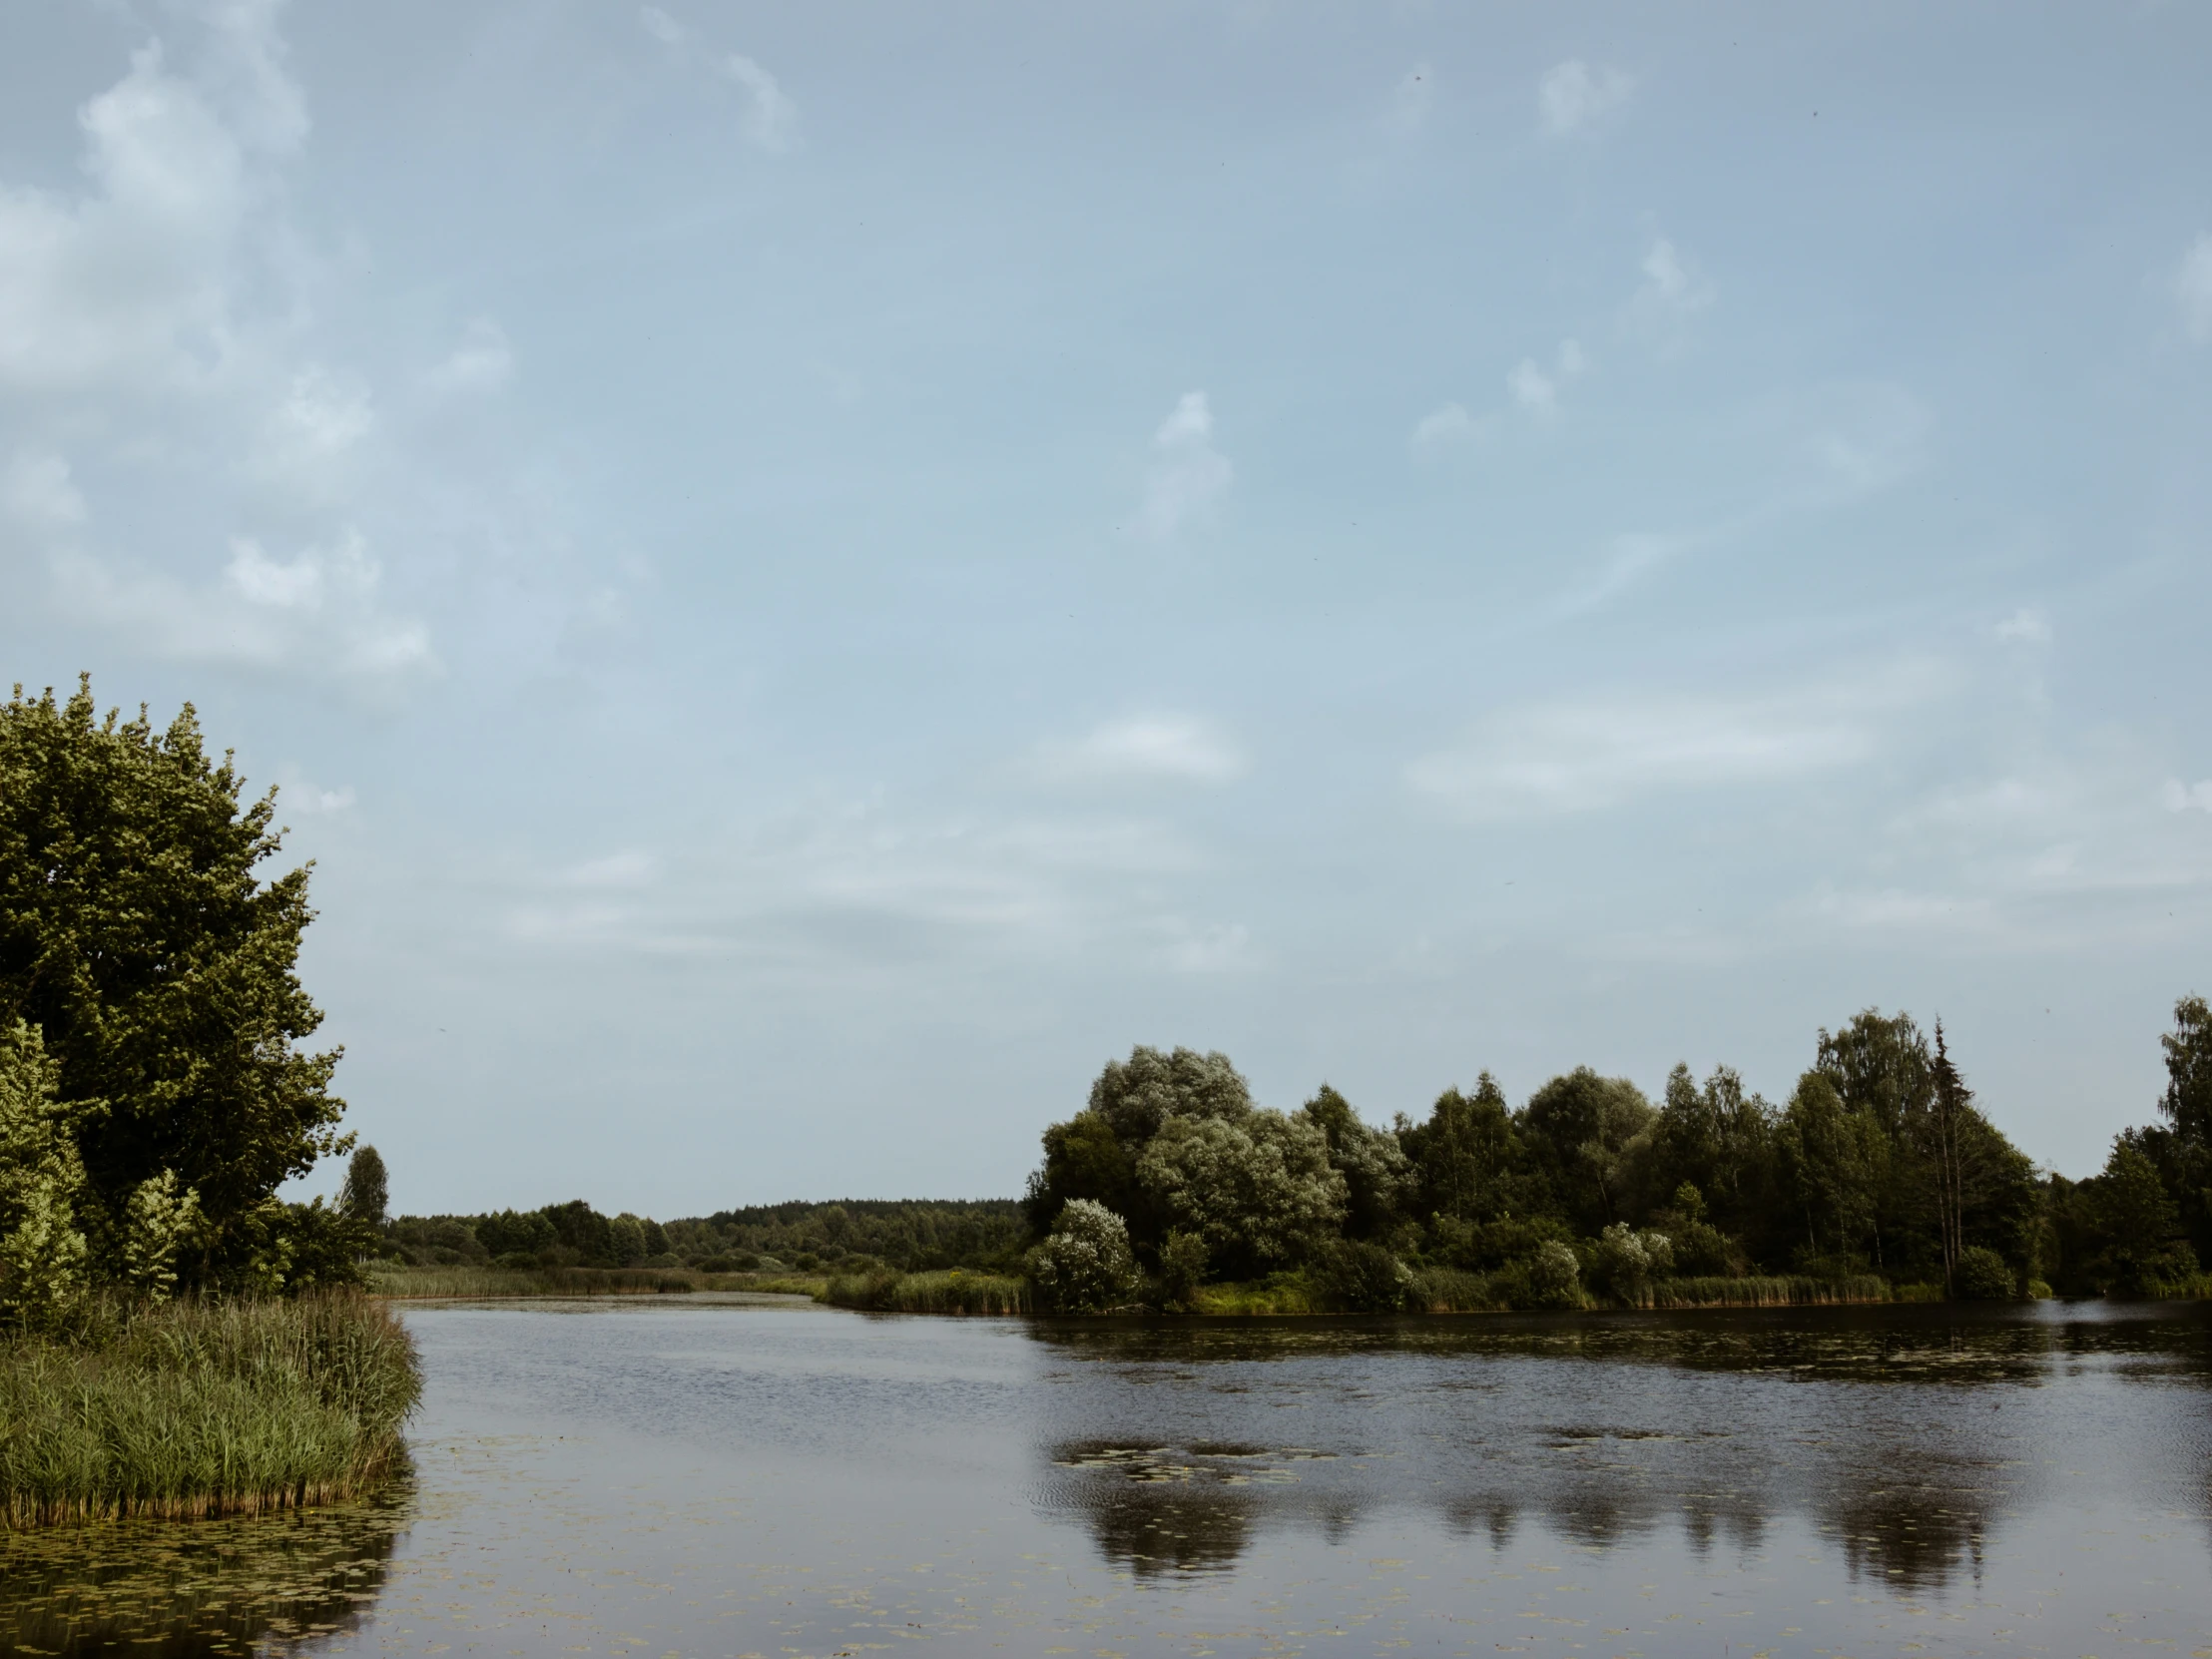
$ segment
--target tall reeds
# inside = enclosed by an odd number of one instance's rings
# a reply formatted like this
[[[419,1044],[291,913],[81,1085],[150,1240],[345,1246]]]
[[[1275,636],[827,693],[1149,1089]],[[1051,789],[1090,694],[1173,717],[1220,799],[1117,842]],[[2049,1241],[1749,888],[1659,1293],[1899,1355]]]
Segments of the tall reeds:
[[[1030,1288],[1025,1280],[957,1271],[904,1274],[888,1271],[831,1278],[818,1299],[834,1306],[872,1312],[1000,1316],[1026,1314],[1033,1310]]]
[[[400,1426],[420,1395],[420,1378],[411,1339],[384,1307],[355,1293],[334,1293],[279,1302],[183,1303],[122,1313],[98,1337],[71,1344],[23,1338],[0,1345],[0,1525],[22,1527],[135,1515],[192,1518],[279,1509],[349,1498],[377,1482],[404,1457]]]

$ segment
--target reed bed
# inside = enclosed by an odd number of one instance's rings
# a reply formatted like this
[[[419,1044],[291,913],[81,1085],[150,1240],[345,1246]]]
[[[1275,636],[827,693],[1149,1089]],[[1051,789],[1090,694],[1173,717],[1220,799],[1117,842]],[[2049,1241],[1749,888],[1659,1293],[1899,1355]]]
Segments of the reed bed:
[[[712,1274],[686,1269],[510,1268],[469,1265],[405,1267],[377,1264],[369,1269],[368,1289],[376,1297],[397,1300],[471,1300],[666,1295],[729,1291],[818,1296],[828,1281],[820,1275],[726,1273]]]
[[[983,1316],[1021,1315],[1034,1311],[1030,1288],[1024,1279],[954,1271],[905,1274],[887,1271],[831,1278],[817,1298],[832,1306],[872,1312]]]
[[[1689,1277],[1660,1280],[1654,1285],[1649,1306],[1659,1309],[1780,1307],[1880,1303],[1893,1300],[1888,1281],[1876,1275],[1858,1275],[1836,1280],[1803,1276]]]
[[[357,1293],[333,1293],[283,1302],[185,1303],[121,1314],[101,1340],[71,1345],[27,1338],[0,1345],[0,1525],[16,1528],[135,1516],[180,1519],[256,1513],[348,1499],[373,1487],[404,1460],[401,1424],[420,1396],[420,1379],[412,1341],[386,1309]]]

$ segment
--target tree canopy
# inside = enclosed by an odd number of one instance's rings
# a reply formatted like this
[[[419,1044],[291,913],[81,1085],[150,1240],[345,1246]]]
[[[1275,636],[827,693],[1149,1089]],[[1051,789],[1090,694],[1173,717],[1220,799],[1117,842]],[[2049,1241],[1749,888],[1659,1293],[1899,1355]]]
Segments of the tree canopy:
[[[304,1047],[322,1019],[296,975],[301,933],[311,916],[306,865],[267,873],[282,849],[273,791],[249,803],[231,756],[212,760],[191,704],[159,732],[146,717],[98,716],[87,678],[67,701],[15,694],[0,710],[0,1026],[33,1031],[83,1172],[69,1205],[96,1267],[125,1259],[134,1221],[169,1205],[191,1211],[178,1271],[200,1279],[283,1276],[276,1258],[299,1259],[272,1205],[278,1186],[346,1145],[337,1128],[344,1103],[329,1091],[339,1052]]]

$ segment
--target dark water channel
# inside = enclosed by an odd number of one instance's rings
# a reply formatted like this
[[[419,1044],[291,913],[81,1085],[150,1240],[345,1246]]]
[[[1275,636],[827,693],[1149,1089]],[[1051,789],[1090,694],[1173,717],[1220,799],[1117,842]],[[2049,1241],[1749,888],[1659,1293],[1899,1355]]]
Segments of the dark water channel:
[[[410,1313],[430,1381],[411,1488],[382,1505],[285,1521],[133,1528],[0,1540],[0,1637],[27,1651],[851,1656],[900,1652],[1110,1655],[1440,1654],[2212,1654],[2212,1309],[2094,1304],[1622,1317],[1069,1326],[860,1317],[806,1306],[669,1301],[423,1309]]]

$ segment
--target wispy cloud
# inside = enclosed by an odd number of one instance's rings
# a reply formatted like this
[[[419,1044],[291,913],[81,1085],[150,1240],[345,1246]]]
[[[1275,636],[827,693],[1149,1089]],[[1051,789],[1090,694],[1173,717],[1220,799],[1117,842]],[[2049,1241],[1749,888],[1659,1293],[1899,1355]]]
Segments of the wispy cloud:
[[[2169,779],[2163,787],[2160,800],[2169,813],[2182,813],[2195,810],[2212,815],[2212,780],[2203,780],[2192,786],[2184,784],[2180,779]]]
[[[2212,343],[2212,231],[2198,236],[2184,256],[2175,276],[2174,290],[2185,333],[2189,339],[2198,344]]]
[[[1162,541],[1173,537],[1188,521],[1205,516],[1228,490],[1234,473],[1230,462],[1213,446],[1214,419],[1204,390],[1185,392],[1154,437],[1155,461],[1149,475],[1139,523],[1144,533]]]
[[[1924,665],[1899,665],[1849,681],[1755,697],[1636,695],[1531,705],[1485,719],[1464,745],[1420,758],[1407,769],[1409,785],[1471,819],[1491,820],[1586,812],[1615,808],[1646,794],[1691,788],[1770,783],[1864,763],[1879,752],[1888,721],[1934,694],[1941,677]]]
[[[1416,424],[1410,437],[1411,448],[1418,457],[1432,457],[1465,447],[1479,440],[1488,430],[1488,420],[1471,416],[1463,405],[1455,401],[1445,403],[1427,414]]]
[[[1608,124],[1624,110],[1636,86],[1634,77],[1612,66],[1593,66],[1581,59],[1569,59],[1551,68],[1539,80],[1537,100],[1541,130],[1549,137],[1562,138],[1593,133]]]
[[[514,352],[504,329],[494,320],[479,318],[471,321],[454,349],[428,373],[428,382],[433,390],[448,394],[488,393],[504,388],[514,368]]]
[[[745,127],[748,137],[760,148],[773,154],[790,149],[797,140],[799,107],[770,72],[751,56],[707,48],[693,30],[657,6],[647,5],[640,9],[640,24],[658,43],[740,89],[747,101]]]
[[[1212,784],[1230,782],[1247,771],[1247,761],[1240,751],[1209,723],[1183,714],[1142,715],[1106,722],[1074,742],[1046,746],[1039,756],[1043,770],[1052,776],[1093,780],[1146,779]]]
[[[1625,319],[1629,331],[1656,345],[1677,344],[1690,318],[1714,303],[1715,289],[1696,264],[1672,241],[1662,236],[1651,243],[1639,265],[1641,280],[1626,308]]]
[[[1994,630],[1996,637],[2007,642],[2034,645],[2048,644],[2052,637],[2052,629],[2047,617],[2035,609],[2023,607],[1996,624]]]
[[[1586,372],[1589,360],[1577,341],[1571,338],[1561,342],[1551,367],[1540,366],[1534,358],[1523,358],[1506,376],[1507,388],[1515,403],[1536,418],[1547,421],[1556,417],[1560,408],[1560,393],[1566,383]]]

